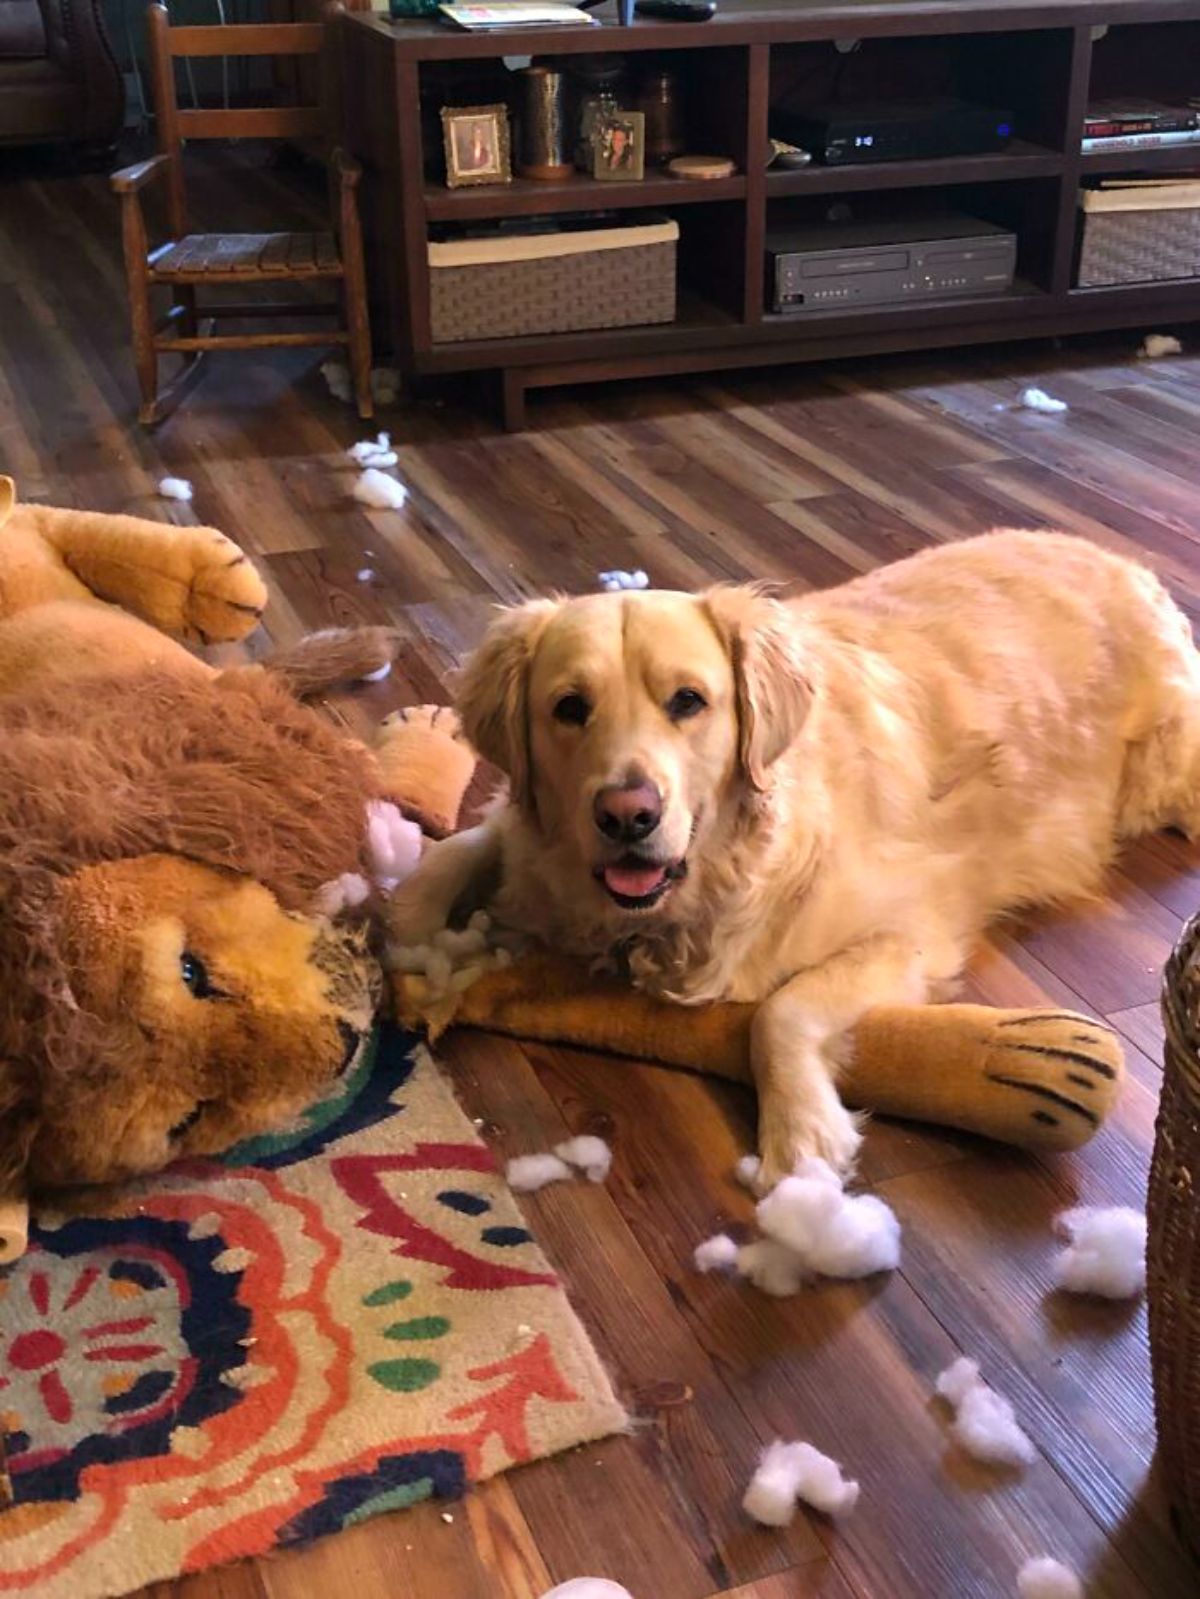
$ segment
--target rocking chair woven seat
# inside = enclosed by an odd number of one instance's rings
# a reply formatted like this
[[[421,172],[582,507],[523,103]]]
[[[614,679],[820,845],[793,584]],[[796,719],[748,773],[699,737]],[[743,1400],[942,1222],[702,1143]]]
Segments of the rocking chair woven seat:
[[[153,258],[150,268],[151,280],[174,282],[243,281],[342,276],[342,266],[333,233],[282,233],[246,234],[189,234],[169,244],[163,253]]]

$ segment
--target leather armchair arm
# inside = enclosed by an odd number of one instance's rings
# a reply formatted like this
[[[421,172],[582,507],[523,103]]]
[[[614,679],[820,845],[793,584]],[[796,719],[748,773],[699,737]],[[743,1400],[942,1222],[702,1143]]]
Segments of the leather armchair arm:
[[[115,140],[121,126],[124,107],[124,82],[105,30],[99,0],[38,0],[42,13],[48,57],[66,73],[78,87],[80,99],[76,126],[71,135],[82,139]]]

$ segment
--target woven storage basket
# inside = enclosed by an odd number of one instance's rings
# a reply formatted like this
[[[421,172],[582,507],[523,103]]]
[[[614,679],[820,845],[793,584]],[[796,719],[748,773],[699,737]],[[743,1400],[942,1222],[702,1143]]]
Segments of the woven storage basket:
[[[1160,1456],[1173,1511],[1193,1554],[1200,1558],[1200,918],[1188,923],[1167,965],[1164,985],[1165,1067],[1148,1198],[1148,1286],[1150,1338]]]
[[[1200,207],[1189,209],[1157,209],[1084,212],[1077,284],[1082,287],[1145,281],[1162,281],[1200,276]]]
[[[640,226],[599,228],[582,232],[465,240],[429,246],[432,339],[443,343],[671,322],[676,315],[676,260],[678,224],[658,219]]]

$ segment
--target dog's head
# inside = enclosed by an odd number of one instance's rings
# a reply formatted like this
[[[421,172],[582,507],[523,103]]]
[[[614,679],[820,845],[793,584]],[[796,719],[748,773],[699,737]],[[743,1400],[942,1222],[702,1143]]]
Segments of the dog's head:
[[[502,613],[465,669],[459,699],[465,730],[476,749],[508,775],[511,798],[550,845],[565,846],[579,880],[558,889],[592,897],[620,921],[652,915],[669,905],[679,913],[695,888],[696,869],[720,846],[722,830],[747,799],[771,785],[773,765],[797,737],[807,714],[812,693],[798,627],[786,608],[753,587],[725,587],[695,597],[667,592],[604,594],[563,601],[541,600]]]

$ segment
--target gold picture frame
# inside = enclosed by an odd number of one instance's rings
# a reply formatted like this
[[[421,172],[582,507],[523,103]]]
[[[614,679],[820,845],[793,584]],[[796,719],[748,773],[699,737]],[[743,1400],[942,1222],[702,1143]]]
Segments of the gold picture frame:
[[[508,110],[504,104],[470,107],[443,107],[441,111],[443,130],[447,187],[510,183],[512,179]]]
[[[593,178],[604,181],[638,181],[644,178],[645,150],[644,113],[615,110],[600,115],[595,122],[592,137]]]

